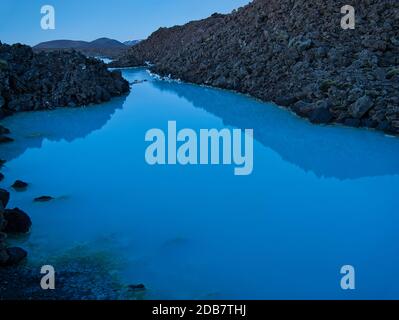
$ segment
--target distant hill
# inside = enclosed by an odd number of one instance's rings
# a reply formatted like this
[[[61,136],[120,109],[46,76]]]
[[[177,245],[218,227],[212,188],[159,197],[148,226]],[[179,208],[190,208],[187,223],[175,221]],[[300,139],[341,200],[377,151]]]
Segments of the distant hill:
[[[87,44],[91,48],[126,48],[126,45],[123,43],[113,39],[105,38],[100,38],[98,39],[93,41]]]
[[[63,40],[57,40],[53,41],[43,42],[34,47],[36,49],[62,49],[79,48],[83,47],[89,43],[84,41]]]
[[[124,44],[130,47],[135,45],[141,42],[143,40],[130,40],[132,41],[127,41],[123,42]]]
[[[100,38],[90,42],[70,40],[57,40],[40,43],[32,48],[35,52],[42,51],[69,50],[73,49],[79,51],[88,56],[98,56],[110,58],[112,59],[117,57],[124,53],[130,46],[116,40],[107,38]]]

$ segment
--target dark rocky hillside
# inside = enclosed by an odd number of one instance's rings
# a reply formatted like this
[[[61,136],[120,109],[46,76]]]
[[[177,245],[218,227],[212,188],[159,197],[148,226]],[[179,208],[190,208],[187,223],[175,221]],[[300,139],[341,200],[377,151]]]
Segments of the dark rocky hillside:
[[[144,41],[133,47],[113,66],[138,66],[149,62],[153,63],[152,71],[164,76],[168,75],[190,82],[215,86],[250,94],[265,101],[273,101],[280,105],[288,107],[298,114],[316,123],[341,123],[351,126],[364,126],[399,134],[399,2],[395,0],[349,0],[341,1],[313,0],[256,0],[247,6],[239,9],[228,15],[215,14],[207,19],[171,28],[161,28]],[[356,8],[356,30],[342,30],[340,7],[348,4]]]
[[[18,111],[27,111],[45,109],[50,109],[56,107],[72,107],[108,101],[115,96],[119,96],[129,91],[129,83],[123,79],[119,71],[110,72],[105,64],[95,59],[87,58],[82,54],[75,51],[67,52],[50,52],[34,53],[30,47],[18,44],[12,46],[0,43],[0,118]]]

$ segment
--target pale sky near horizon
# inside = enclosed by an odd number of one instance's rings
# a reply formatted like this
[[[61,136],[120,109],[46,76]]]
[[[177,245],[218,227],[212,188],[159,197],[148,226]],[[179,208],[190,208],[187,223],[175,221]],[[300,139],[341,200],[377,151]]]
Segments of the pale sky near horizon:
[[[30,45],[34,45],[40,42],[59,39],[83,40],[90,41],[102,37],[108,37],[122,41],[145,38],[160,27],[168,27],[207,17],[215,12],[228,13],[234,9],[248,4],[251,0],[200,0],[115,0],[111,1],[97,0],[85,0],[79,1],[71,0],[2,0],[0,15],[0,41],[7,43],[14,43],[18,42]],[[55,7],[56,30],[42,30],[40,24],[42,16],[40,10],[43,5],[51,5]]]

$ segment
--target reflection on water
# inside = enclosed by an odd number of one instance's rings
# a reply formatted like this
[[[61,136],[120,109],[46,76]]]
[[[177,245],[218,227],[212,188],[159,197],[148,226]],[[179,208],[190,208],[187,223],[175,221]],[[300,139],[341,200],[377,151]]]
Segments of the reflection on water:
[[[185,84],[154,80],[144,69],[129,69],[122,73],[133,84],[130,95],[100,106],[81,109],[62,109],[50,112],[26,113],[5,119],[2,124],[10,128],[16,141],[0,147],[0,157],[9,160],[3,170],[5,177],[0,186],[8,188],[17,178],[31,183],[25,193],[11,192],[11,206],[18,206],[32,216],[33,228],[29,238],[12,240],[28,249],[31,265],[58,264],[57,257],[68,255],[68,259],[81,259],[81,253],[74,258],[74,248],[83,246],[93,252],[108,252],[107,259],[119,261],[109,271],[124,283],[122,287],[142,283],[148,288],[144,298],[189,299],[236,299],[325,298],[330,299],[399,298],[399,216],[397,212],[399,181],[398,169],[399,139],[387,137],[377,132],[338,127],[314,126],[281,109],[229,92]],[[143,156],[148,143],[144,141],[145,132],[152,128],[166,129],[168,120],[176,120],[178,128],[221,128],[225,126],[254,129],[254,173],[245,177],[234,176],[232,168],[227,166],[148,166]],[[357,289],[351,293],[340,289],[340,266],[350,264],[356,267]],[[56,200],[46,203],[34,203],[32,199],[42,195],[54,196]],[[91,283],[82,283],[83,288]]]
[[[44,139],[52,141],[59,141],[63,140],[70,142],[76,139],[85,137],[94,131],[102,128],[111,118],[117,109],[121,109],[126,97],[120,97],[112,100],[112,102],[105,103],[100,106],[92,106],[81,108],[63,108],[49,112],[37,111],[39,112],[20,113],[6,119],[2,122],[11,130],[11,136],[18,142],[13,144],[6,144],[1,147],[1,158],[8,161],[18,157],[30,148],[41,148]]]
[[[220,90],[216,90],[184,84],[178,85],[172,82],[158,82],[153,83],[159,90],[171,92],[190,101],[196,107],[201,108],[221,118],[224,124],[240,128],[253,128],[255,138],[261,143],[279,153],[283,159],[292,163],[307,171],[312,171],[319,176],[347,179],[395,174],[399,174],[399,139],[391,138],[379,133],[356,129],[339,127],[314,125],[304,120],[299,122],[297,117],[285,110],[279,109],[272,105],[257,102],[242,96],[238,97]]]

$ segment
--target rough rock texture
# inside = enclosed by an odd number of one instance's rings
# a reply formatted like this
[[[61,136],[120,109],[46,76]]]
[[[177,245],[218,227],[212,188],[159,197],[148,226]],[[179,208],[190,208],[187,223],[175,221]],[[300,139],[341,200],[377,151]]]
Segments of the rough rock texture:
[[[5,209],[4,214],[4,218],[6,221],[5,227],[3,229],[4,232],[9,233],[28,233],[32,225],[32,223],[30,217],[24,212],[18,208],[13,208],[15,209]]]
[[[27,253],[24,249],[17,247],[10,247],[6,249],[6,251],[8,256],[8,260],[3,264],[6,266],[13,266],[18,264],[27,257]]]
[[[395,0],[352,0],[346,1],[268,0],[256,0],[247,6],[239,9],[228,15],[215,14],[207,19],[172,28],[161,28],[144,41],[130,49],[126,55],[111,65],[116,66],[135,66],[144,65],[148,62],[155,64],[150,68],[156,73],[190,82],[215,86],[250,94],[265,101],[271,101],[290,108],[299,115],[318,123],[341,123],[352,126],[364,126],[399,134],[399,2]],[[342,5],[353,5],[356,10],[356,30],[342,30],[341,25],[342,15],[340,11]]]
[[[11,187],[16,190],[18,191],[22,191],[26,190],[27,186],[28,188],[28,183],[25,182],[20,180],[16,180]]]
[[[105,64],[95,59],[87,58],[80,53],[74,51],[66,52],[33,53],[32,49],[28,46],[17,44],[11,46],[0,43],[0,118],[18,111],[27,111],[45,109],[50,109],[56,107],[72,107],[107,101],[112,97],[121,95],[129,91],[129,83],[123,79],[119,71],[110,72]]]
[[[4,233],[0,232],[0,266],[5,266],[8,261],[10,257],[9,256],[7,249],[6,243],[7,235]],[[2,217],[2,212],[0,212],[0,228],[1,230],[2,219],[4,220]]]
[[[0,203],[3,207],[4,208],[6,207],[9,201],[10,197],[10,196],[9,192],[3,189],[0,189]]]
[[[146,291],[132,291],[114,271],[121,268],[120,260],[117,254],[111,250],[105,249],[106,243],[101,250],[93,250],[92,246],[79,244],[78,245],[57,254],[52,255],[51,264],[56,269],[56,277],[55,290],[42,290],[40,285],[41,279],[43,276],[40,272],[43,263],[40,259],[36,262],[32,260],[25,264],[21,264],[13,267],[6,267],[0,268],[0,300],[74,300],[143,300],[146,296]]]
[[[10,134],[10,130],[8,128],[4,128],[6,127],[0,125],[0,135],[9,134]]]
[[[12,138],[2,135],[0,135],[0,144],[13,142],[14,140]],[[1,108],[0,111],[1,113]]]
[[[8,204],[9,198],[9,194],[6,190],[0,189],[0,267],[11,266],[17,265],[27,257],[27,253],[24,249],[17,247],[8,247],[6,242],[7,238],[7,233],[26,233],[29,231],[32,224],[30,219],[28,215],[22,211],[18,209],[14,209],[10,210],[4,208]],[[0,301],[2,298],[0,295]]]
[[[7,236],[6,234],[2,232],[4,228],[6,225],[6,221],[4,215],[4,211],[5,211],[4,207],[3,202],[0,202],[0,266],[1,266],[5,265],[8,261],[10,257],[7,251],[7,247],[6,242]]]

